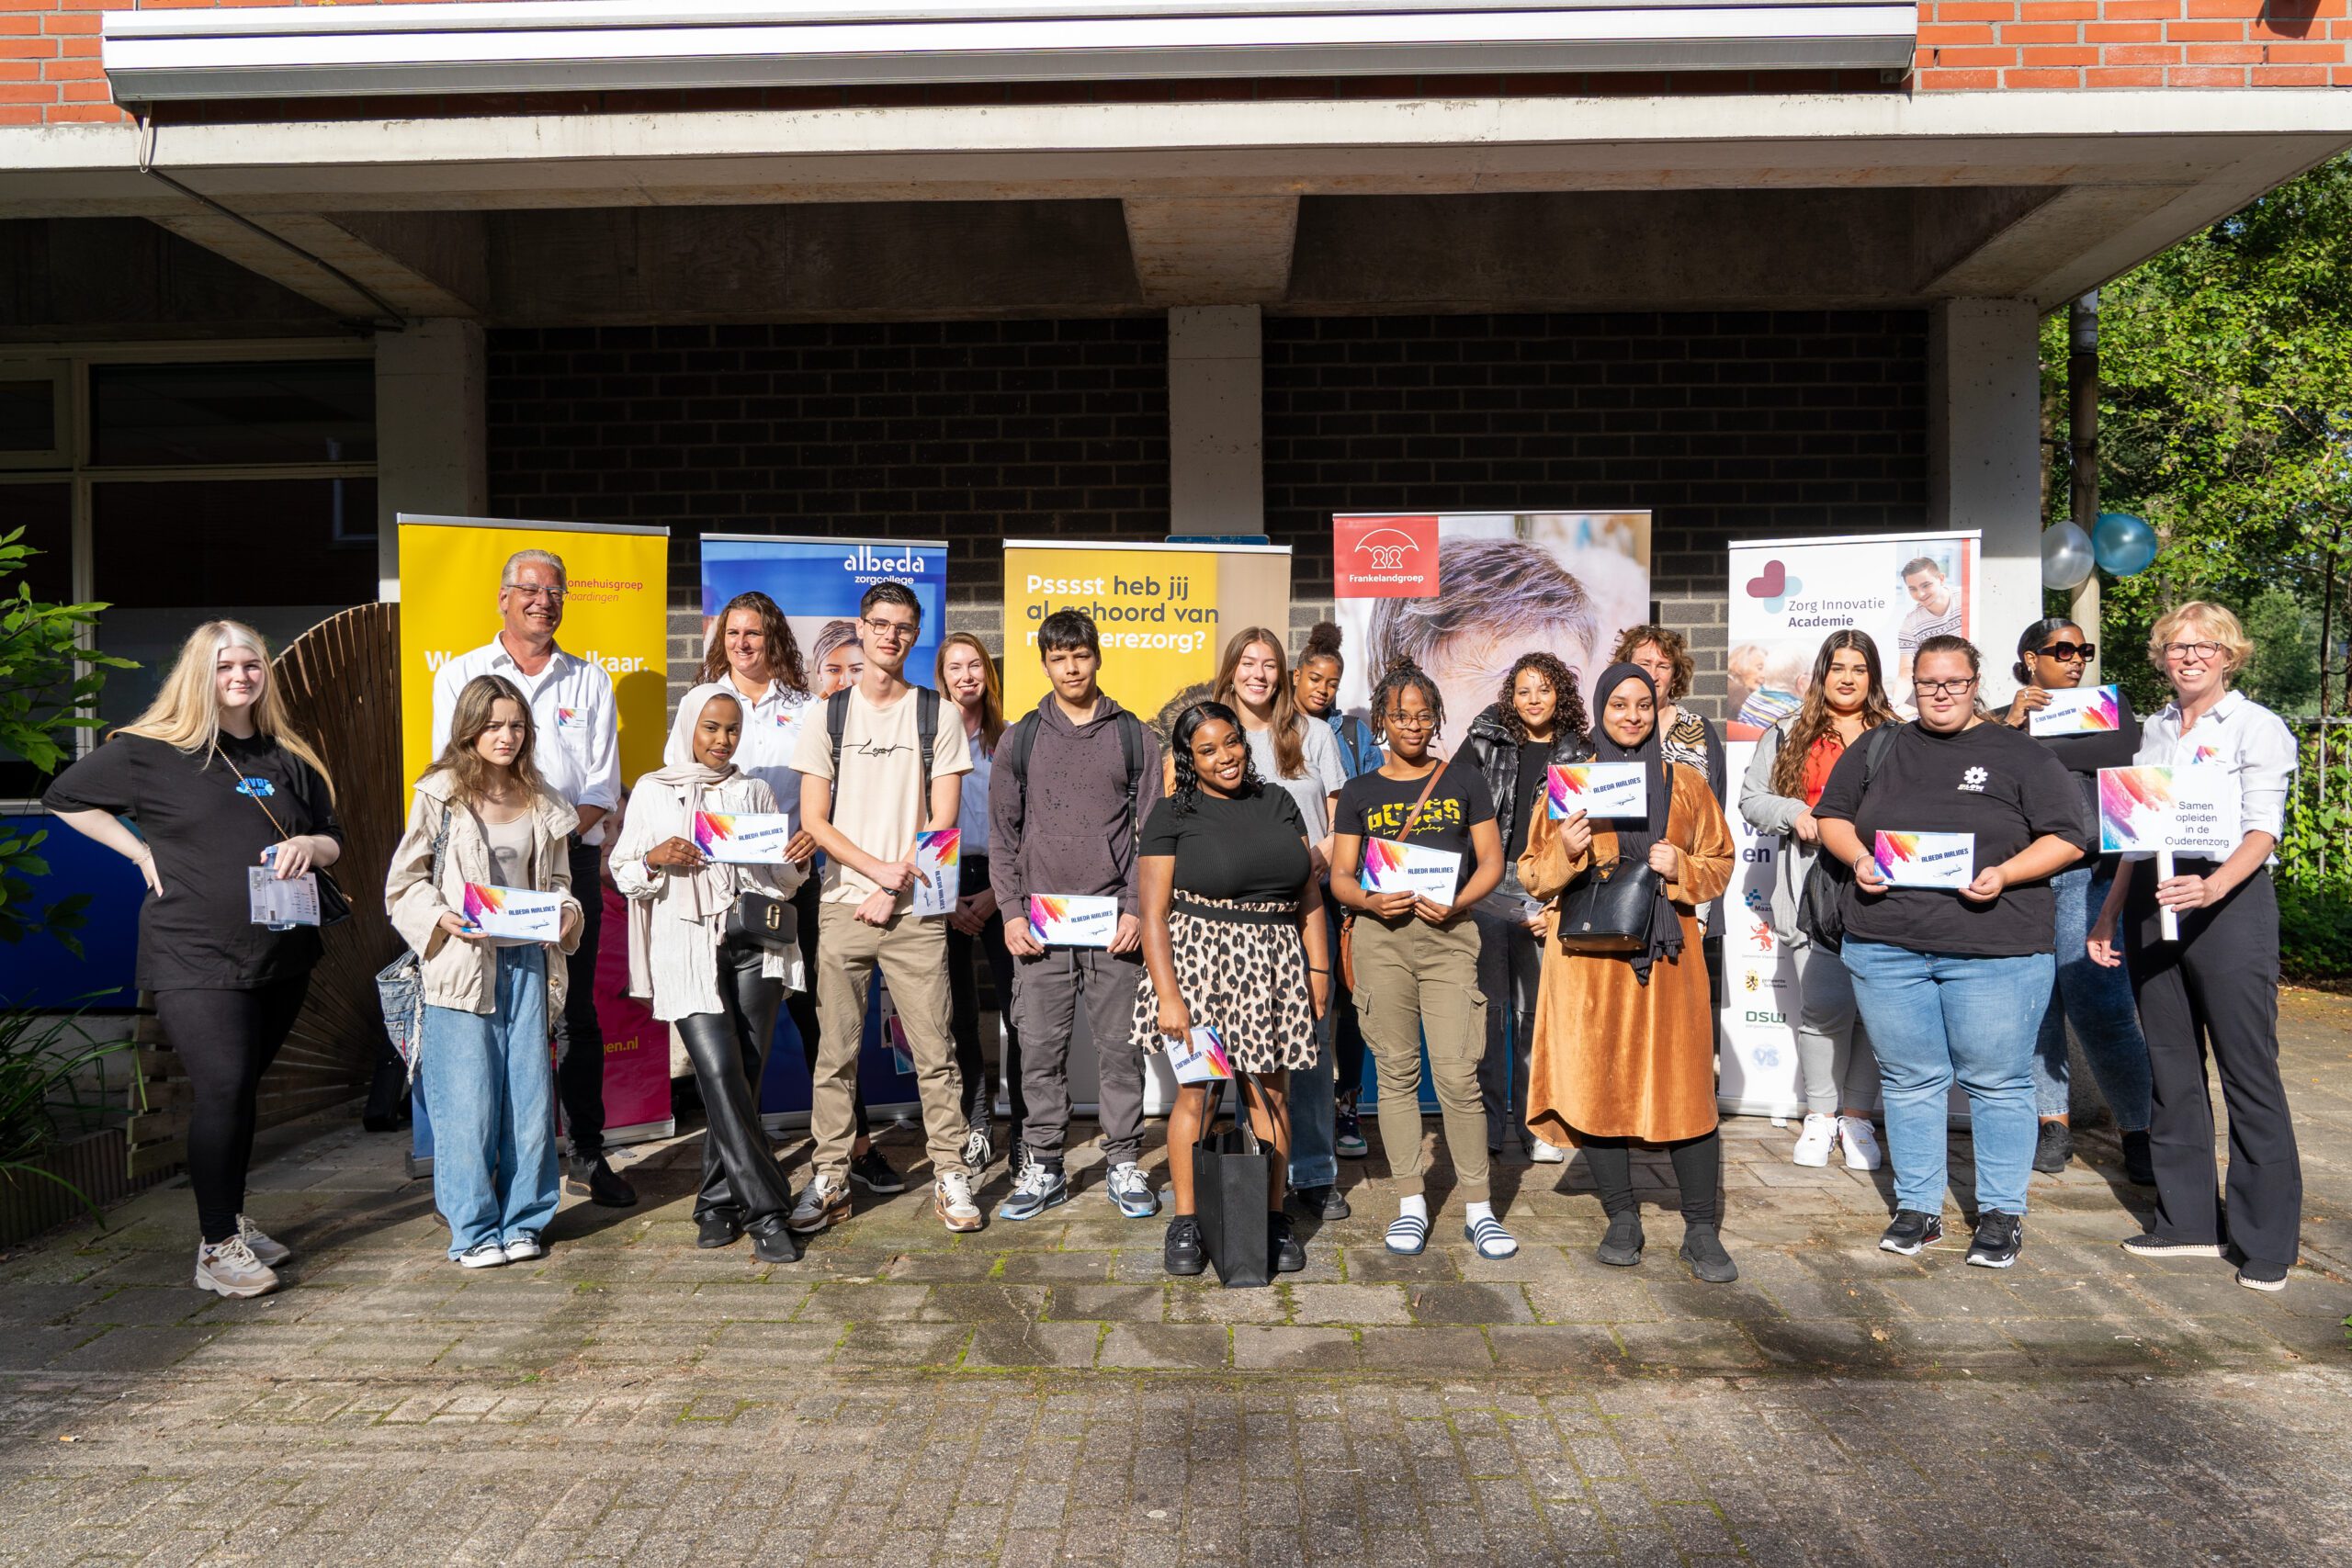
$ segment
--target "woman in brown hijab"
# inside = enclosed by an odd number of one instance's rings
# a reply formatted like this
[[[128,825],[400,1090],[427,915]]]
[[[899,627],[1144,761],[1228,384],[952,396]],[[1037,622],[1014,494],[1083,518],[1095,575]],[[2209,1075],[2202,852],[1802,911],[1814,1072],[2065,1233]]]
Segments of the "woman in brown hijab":
[[[1700,1280],[1726,1283],[1738,1274],[1718,1235],[1720,1157],[1710,995],[1695,908],[1724,894],[1735,861],[1729,829],[1703,774],[1660,754],[1655,686],[1638,667],[1617,663],[1604,672],[1593,690],[1594,747],[1599,761],[1641,761],[1648,770],[1646,818],[1593,822],[1579,814],[1555,820],[1540,799],[1517,869],[1530,896],[1545,903],[1545,947],[1532,1046],[1527,1114],[1530,1132],[1550,1143],[1582,1148],[1611,1222],[1597,1255],[1603,1263],[1630,1268],[1639,1262],[1645,1241],[1631,1177],[1631,1147],[1637,1143],[1666,1146],[1675,1167],[1686,1230],[1680,1256]],[[1595,868],[1620,858],[1652,868],[1661,879],[1646,940],[1634,951],[1599,953],[1558,946],[1558,897]]]

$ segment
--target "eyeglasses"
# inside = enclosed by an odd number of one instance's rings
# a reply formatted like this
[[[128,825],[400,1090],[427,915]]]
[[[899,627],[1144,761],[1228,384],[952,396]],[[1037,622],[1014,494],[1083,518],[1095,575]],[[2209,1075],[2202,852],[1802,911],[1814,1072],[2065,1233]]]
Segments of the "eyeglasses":
[[[560,604],[566,597],[566,590],[560,587],[545,587],[530,586],[509,582],[502,585],[504,591],[513,592],[525,603],[545,602],[553,604]]]
[[[1973,676],[1965,679],[1937,681],[1916,681],[1915,687],[1919,694],[1939,696],[1963,694],[1977,684],[1977,678]]]
[[[2097,644],[2086,642],[2079,644],[2059,640],[2039,649],[2038,656],[2060,661],[2070,661],[2077,660],[2087,661],[2097,659]]]
[[[878,637],[888,638],[895,642],[913,640],[919,635],[919,624],[910,622],[902,622],[878,617],[862,617],[862,625]]]
[[[2167,659],[2183,660],[2193,657],[2210,661],[2221,656],[2224,650],[2222,645],[2211,641],[2192,642],[2173,642],[2164,645],[2163,651]]]
[[[1392,729],[1401,728],[1419,730],[1427,730],[1434,728],[1436,721],[1434,716],[1425,713],[1415,715],[1391,713],[1385,716],[1385,726]]]

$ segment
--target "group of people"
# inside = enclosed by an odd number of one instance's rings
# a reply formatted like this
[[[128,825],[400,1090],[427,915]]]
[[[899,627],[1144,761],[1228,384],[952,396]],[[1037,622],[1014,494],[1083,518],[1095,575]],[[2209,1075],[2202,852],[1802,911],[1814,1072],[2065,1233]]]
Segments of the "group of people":
[[[820,695],[777,605],[753,592],[725,604],[655,769],[622,790],[610,679],[557,645],[567,584],[559,558],[527,549],[505,563],[497,637],[442,668],[434,696],[437,759],[418,781],[382,895],[422,981],[417,1078],[433,1122],[435,1195],[457,1264],[474,1269],[539,1258],[565,1182],[598,1204],[637,1201],[602,1151],[601,1058],[591,987],[607,872],[628,923],[628,987],[677,1031],[707,1115],[696,1240],[786,1264],[868,1192],[905,1190],[873,1138],[856,1081],[874,976],[885,977],[914,1068],[936,1218],[952,1233],[988,1223],[975,1188],[1002,1146],[1012,1180],[995,1218],[1020,1224],[1069,1201],[1070,1045],[1081,1010],[1095,1050],[1105,1200],[1136,1221],[1163,1211],[1142,1153],[1148,1057],[1213,1028],[1273,1161],[1267,1225],[1273,1269],[1305,1266],[1294,1221],[1346,1218],[1340,1161],[1361,1158],[1367,1055],[1396,1210],[1385,1245],[1402,1255],[1429,1245],[1424,1060],[1470,1247],[1487,1259],[1517,1251],[1490,1185],[1497,1158],[1586,1159],[1608,1220],[1596,1256],[1630,1268],[1645,1248],[1632,1153],[1663,1148],[1680,1189],[1682,1263],[1702,1281],[1738,1277],[1722,1238],[1712,974],[1734,862],[1721,735],[1682,703],[1694,664],[1679,634],[1634,626],[1589,690],[1552,653],[1523,653],[1449,758],[1442,686],[1406,658],[1378,673],[1364,716],[1340,712],[1338,631],[1318,626],[1294,669],[1280,633],[1250,626],[1228,639],[1216,678],[1148,725],[1102,691],[1094,623],[1065,610],[1037,627],[1046,696],[1008,723],[995,664],[977,638],[944,638],[928,686],[909,680],[922,611],[902,583],[876,581],[859,605],[854,678]],[[1738,809],[1780,846],[1770,921],[1797,959],[1804,1116],[1794,1161],[1875,1169],[1882,1099],[1898,1209],[1881,1246],[1915,1254],[1940,1236],[1951,1086],[1970,1103],[1978,1216],[1968,1261],[2006,1268],[2021,1247],[2028,1171],[2068,1157],[2065,1020],[2075,1023],[2157,1213],[2134,1253],[2235,1257],[2242,1283],[2276,1290],[2295,1258],[2301,1185],[2276,1056],[2277,927],[2267,872],[2295,754],[2282,724],[2228,686],[2248,647],[2229,611],[2192,603],[2162,618],[2149,649],[2176,699],[2143,728],[2064,740],[2030,738],[2027,718],[2096,656],[2080,627],[2044,620],[2019,639],[2017,699],[2000,714],[1980,705],[1978,650],[1956,635],[1927,636],[1912,655],[1917,721],[1898,720],[1868,636],[1833,633],[1795,709],[1774,720],[1739,788]],[[201,1229],[195,1283],[232,1297],[273,1290],[288,1252],[242,1213],[257,1084],[299,1013],[322,945],[317,927],[254,918],[249,875],[331,878],[344,841],[326,766],[287,720],[258,633],[226,620],[198,627],[152,708],[55,779],[49,810],[136,863],[148,882],[138,970],[195,1089],[187,1156]],[[2098,768],[2133,760],[2226,770],[2238,812],[2235,848],[2165,877],[2098,861],[2089,792]],[[796,1198],[759,1117],[766,1051],[786,1006],[808,1052],[814,1153]],[[1164,1266],[1178,1276],[1205,1268],[1190,1154],[1212,1107],[1208,1084],[1180,1083],[1169,1119]],[[1891,885],[1870,848],[1879,829],[1973,833],[1975,876],[1959,894]],[[1623,818],[1554,809],[1550,768],[1583,761],[1638,767],[1645,804]],[[703,815],[781,814],[788,841],[770,863],[714,859],[695,826]],[[494,935],[468,890],[490,886],[553,900],[553,941]],[[960,832],[960,895],[945,913],[915,913],[921,833]],[[1051,946],[1033,900],[1112,906],[1107,942]],[[2209,1042],[2232,1110],[2227,1224],[2217,1194],[2203,1062]],[[1369,867],[1398,848],[1453,855],[1452,883],[1401,892]],[[987,1050],[978,998],[984,967],[1001,1012],[1001,1049]],[[1001,1085],[1012,1116],[1000,1146],[992,1110]]]

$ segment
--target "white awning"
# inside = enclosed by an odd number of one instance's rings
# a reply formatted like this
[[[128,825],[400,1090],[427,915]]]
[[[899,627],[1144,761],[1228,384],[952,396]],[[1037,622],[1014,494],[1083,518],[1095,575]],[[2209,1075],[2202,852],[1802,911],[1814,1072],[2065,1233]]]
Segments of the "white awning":
[[[712,0],[664,8],[636,0],[515,0],[512,3],[108,11],[104,19],[103,62],[118,102],[769,86],[1391,74],[1908,68],[1916,47],[1917,6],[1868,0],[936,0],[928,5]]]

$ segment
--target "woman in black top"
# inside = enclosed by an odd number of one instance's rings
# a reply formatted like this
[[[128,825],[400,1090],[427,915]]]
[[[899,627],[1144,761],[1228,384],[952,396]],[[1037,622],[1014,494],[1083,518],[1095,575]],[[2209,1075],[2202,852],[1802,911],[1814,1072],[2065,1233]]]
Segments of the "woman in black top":
[[[1496,888],[1503,874],[1501,838],[1484,781],[1473,766],[1451,766],[1434,755],[1433,743],[1443,724],[1442,700],[1433,681],[1409,661],[1398,661],[1372,694],[1371,708],[1389,744],[1387,762],[1342,786],[1334,825],[1333,897],[1351,911],[1351,987],[1378,1076],[1377,1114],[1400,1212],[1386,1232],[1387,1250],[1411,1256],[1424,1250],[1430,1227],[1422,1179],[1421,1065],[1424,1038],[1465,1216],[1464,1235],[1483,1257],[1500,1260],[1518,1248],[1492,1212],[1478,1068],[1487,1045],[1486,998],[1478,985],[1479,933],[1470,909]],[[1455,855],[1452,898],[1444,903],[1416,891],[1368,891],[1367,854],[1389,855],[1396,844]]]
[[[1911,1257],[1939,1239],[1946,1179],[1948,1100],[1955,1078],[1968,1094],[1979,1214],[1968,1263],[2007,1269],[2019,1252],[2035,1132],[2030,1057],[2055,973],[2052,876],[2081,858],[2089,839],[2078,793],[2063,765],[2043,747],[1977,709],[1980,655],[1964,638],[1937,636],[1921,642],[1913,664],[1919,718],[1846,749],[1814,809],[1823,850],[1852,866],[1841,953],[1880,1064],[1898,1210],[1880,1247]],[[1969,833],[1967,883],[1954,890],[1892,884],[1883,865],[1943,853],[1915,834]]]
[[[257,1086],[299,1014],[322,946],[315,923],[274,930],[252,920],[248,870],[267,863],[279,880],[299,877],[334,864],[343,845],[330,783],[317,753],[288,724],[260,635],[236,622],[212,621],[196,629],[149,710],[55,779],[43,800],[52,816],[137,863],[152,895],[141,908],[137,974],[193,1087],[186,1155],[202,1232],[193,1282],[224,1296],[252,1296],[277,1288],[274,1267],[291,1255],[241,1213],[254,1130]]]
[[[1283,1174],[1288,1163],[1287,1073],[1317,1059],[1317,1021],[1329,1005],[1330,966],[1318,886],[1304,823],[1290,795],[1258,779],[1238,714],[1211,700],[1186,706],[1170,728],[1175,788],[1147,818],[1138,846],[1138,882],[1146,976],[1136,996],[1135,1037],[1146,1051],[1160,1051],[1197,1025],[1216,1028],[1236,1069],[1251,1073],[1262,1095],[1244,1095],[1259,1135],[1278,1151],[1269,1197],[1278,1272],[1302,1269],[1306,1258],[1283,1212]],[[1165,1238],[1165,1264],[1170,1274],[1198,1275],[1206,1261],[1195,1209],[1191,1156],[1207,1108],[1206,1086],[1183,1085],[1171,1111],[1167,1139],[1175,1210]]]
[[[2065,1025],[2070,1021],[2118,1123],[2127,1179],[2138,1185],[2154,1185],[2148,1130],[2153,1115],[2150,1058],[2127,976],[2092,962],[2086,948],[2087,935],[2113,885],[2115,857],[2096,855],[2061,871],[2051,882],[2056,900],[2056,984],[2041,1024],[2032,1065],[2040,1126],[2033,1168],[2052,1175],[2063,1171],[2071,1155],[2069,1055]],[[2080,687],[2097,650],[2078,625],[2064,617],[2048,617],[2030,625],[2019,637],[2013,674],[2021,685],[2005,716],[2011,727],[2030,732],[2031,716],[2048,705],[2051,691]],[[2080,789],[2086,817],[2095,820],[2098,769],[2130,766],[2141,742],[2141,726],[2127,694],[2116,686],[2112,727],[2093,731],[2036,738],[2066,767]]]
[[[1472,720],[1458,760],[1476,769],[1487,789],[1503,840],[1503,880],[1473,912],[1479,936],[1478,976],[1486,1002],[1486,1047],[1479,1069],[1488,1150],[1498,1158],[1516,1141],[1536,1163],[1564,1163],[1566,1152],[1526,1129],[1528,1068],[1542,960],[1542,908],[1521,886],[1516,868],[1536,811],[1544,808],[1548,766],[1589,760],[1594,754],[1585,733],[1589,725],[1576,674],[1548,652],[1521,655],[1508,674],[1498,700]]]

